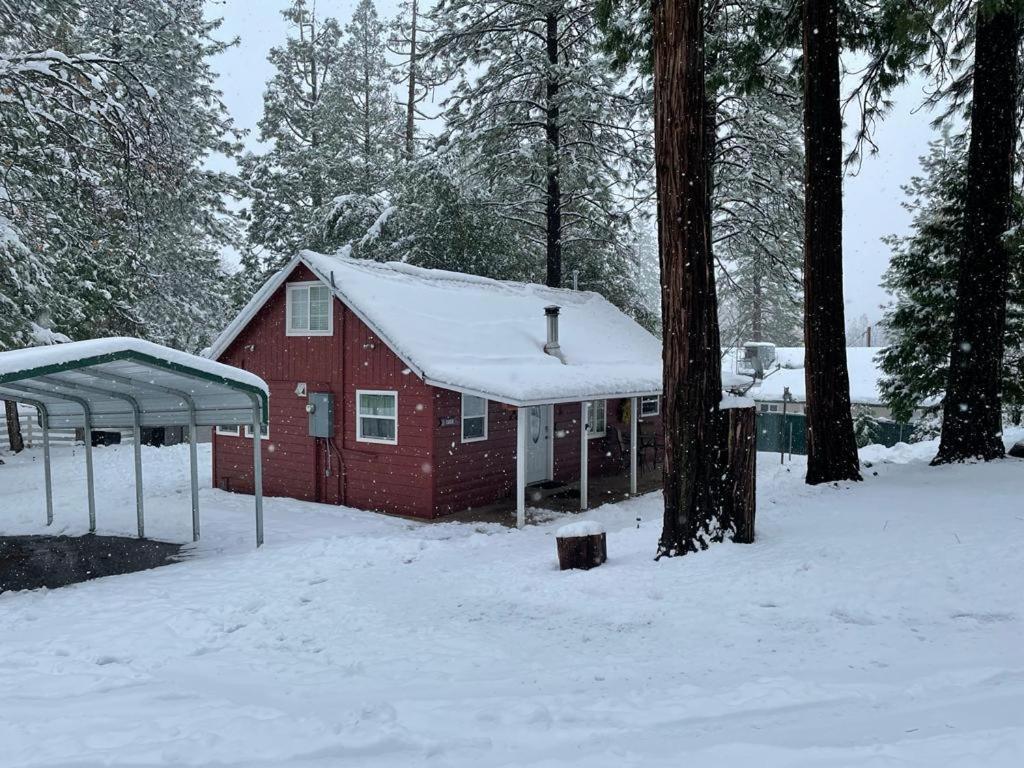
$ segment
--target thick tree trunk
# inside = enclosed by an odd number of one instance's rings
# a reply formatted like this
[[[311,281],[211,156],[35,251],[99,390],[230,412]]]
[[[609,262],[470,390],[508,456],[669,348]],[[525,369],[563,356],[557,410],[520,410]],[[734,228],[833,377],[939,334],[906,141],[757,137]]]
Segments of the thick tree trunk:
[[[546,231],[546,284],[551,287],[560,287],[562,282],[562,220],[560,182],[560,113],[558,101],[560,84],[558,73],[558,15],[550,12],[546,17],[546,44],[549,70],[546,85],[546,107],[545,128],[547,148]]]
[[[9,441],[9,447],[12,453],[18,453],[24,450],[24,443],[21,431],[20,420],[18,416],[17,404],[12,401],[4,401],[5,405],[5,412],[7,429]]]
[[[840,111],[839,56],[836,3],[831,0],[805,0],[803,14],[805,171],[805,238],[804,242],[805,320],[805,368],[807,399],[808,466],[806,480],[808,484],[861,479],[852,420],[846,351],[842,259],[842,123]]]
[[[716,451],[721,383],[713,265],[710,252],[708,167],[706,149],[703,29],[700,0],[656,0],[652,4],[654,42],[655,153],[657,182],[659,247],[661,267],[665,397],[664,524],[657,557],[681,555],[706,546],[709,541],[720,539],[721,488]]]
[[[968,184],[964,215],[966,237],[960,254],[951,352],[940,446],[933,465],[977,458],[988,460],[1004,457],[1000,385],[1004,342],[1009,256],[1003,237],[1008,227],[1017,124],[1016,105],[1019,42],[1021,19],[1008,0],[995,12],[977,12],[971,136],[968,160]]]

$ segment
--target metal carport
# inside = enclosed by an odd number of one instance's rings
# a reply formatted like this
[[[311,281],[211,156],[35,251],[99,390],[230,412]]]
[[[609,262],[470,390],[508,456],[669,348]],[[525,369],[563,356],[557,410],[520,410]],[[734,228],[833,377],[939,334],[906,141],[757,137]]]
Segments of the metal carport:
[[[49,429],[83,428],[84,432],[90,533],[96,530],[96,512],[91,431],[107,428],[133,429],[138,537],[144,536],[141,442],[141,427],[180,426],[189,427],[193,540],[200,536],[196,426],[251,425],[255,436],[268,421],[269,389],[262,379],[246,371],[163,346],[133,338],[108,338],[0,352],[0,398],[28,404],[38,409],[43,442],[47,516],[47,526],[53,522],[52,478],[50,460]],[[263,543],[261,439],[253,439],[253,453],[257,547]]]

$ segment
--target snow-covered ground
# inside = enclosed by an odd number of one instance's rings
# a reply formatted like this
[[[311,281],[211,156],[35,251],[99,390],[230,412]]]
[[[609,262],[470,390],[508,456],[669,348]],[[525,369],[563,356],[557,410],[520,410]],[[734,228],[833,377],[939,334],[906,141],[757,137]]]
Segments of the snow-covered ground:
[[[608,529],[609,563],[591,572],[558,572],[553,534],[566,520],[520,530],[452,523],[422,525],[363,512],[275,499],[267,500],[267,545],[255,551],[251,498],[203,490],[203,540],[188,562],[55,590],[0,594],[0,766],[189,765],[248,766],[888,766],[1024,766],[1024,460],[939,468],[925,466],[934,445],[862,451],[873,464],[860,485],[811,489],[803,485],[800,460],[781,468],[775,455],[760,455],[758,542],[750,546],[723,544],[695,556],[655,564],[651,559],[659,531],[657,494],[588,513]],[[146,449],[147,530],[155,537],[187,541],[190,529],[186,448]],[[39,457],[21,454],[0,468],[0,532],[43,532]],[[97,451],[100,532],[134,533],[130,448]],[[62,448],[56,460],[56,530],[77,533],[86,528],[82,457]]]

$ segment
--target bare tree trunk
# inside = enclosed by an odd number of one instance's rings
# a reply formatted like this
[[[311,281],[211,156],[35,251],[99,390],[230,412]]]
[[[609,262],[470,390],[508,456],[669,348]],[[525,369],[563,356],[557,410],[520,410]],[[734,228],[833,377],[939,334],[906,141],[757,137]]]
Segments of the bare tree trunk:
[[[752,286],[751,307],[751,323],[750,340],[756,342],[764,342],[764,304],[762,286],[763,277],[760,270],[756,270]]]
[[[806,480],[808,484],[861,479],[852,419],[846,351],[842,259],[842,125],[840,110],[837,4],[831,0],[803,0],[803,16],[805,171],[805,237],[804,241],[805,335],[805,368],[807,399],[808,466]]]
[[[953,336],[939,450],[933,465],[978,458],[986,461],[1004,457],[1000,386],[1005,331],[1009,257],[1003,236],[1008,228],[1017,124],[1016,105],[1021,17],[1007,0],[999,8],[977,11],[971,135],[968,159],[968,184],[964,215],[966,236],[959,260]]]
[[[546,284],[551,287],[560,287],[562,282],[562,220],[560,182],[560,113],[558,101],[560,85],[558,73],[558,15],[550,12],[546,17],[546,40],[548,64],[549,68],[546,85],[546,105],[545,128],[547,147],[546,230]]]
[[[663,300],[665,413],[664,525],[656,556],[677,556],[698,549],[723,536],[719,527],[722,505],[716,446],[721,392],[717,314],[714,284],[714,267],[710,252],[708,163],[702,15],[700,0],[656,0],[652,3],[654,52],[655,151],[658,201],[658,224]]]
[[[416,78],[418,61],[417,60],[417,35],[418,13],[418,0],[411,0],[411,16],[410,39],[408,97],[406,116],[405,139],[405,150],[406,160],[412,161],[414,154],[415,116]]]
[[[5,412],[9,443],[9,447],[12,453],[18,453],[24,450],[24,443],[21,430],[16,401],[5,401]]]

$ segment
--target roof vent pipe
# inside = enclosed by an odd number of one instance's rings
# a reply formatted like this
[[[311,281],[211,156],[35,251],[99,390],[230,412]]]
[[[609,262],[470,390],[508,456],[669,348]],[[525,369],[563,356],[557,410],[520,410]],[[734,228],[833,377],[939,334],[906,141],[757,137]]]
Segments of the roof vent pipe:
[[[559,341],[559,321],[560,307],[556,305],[552,305],[544,308],[547,327],[547,340],[544,346],[544,352],[557,358],[564,363],[564,358],[561,351]]]

